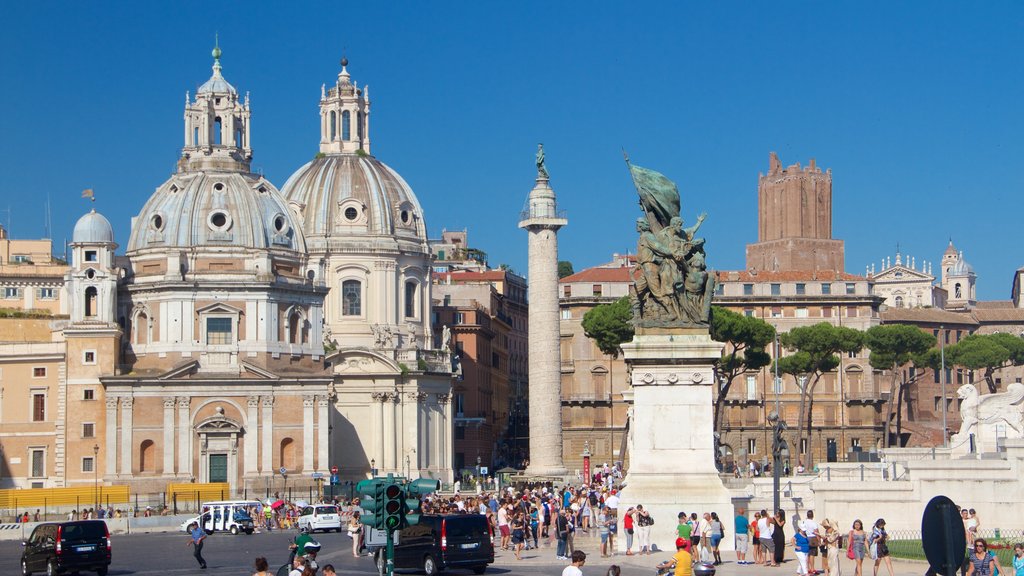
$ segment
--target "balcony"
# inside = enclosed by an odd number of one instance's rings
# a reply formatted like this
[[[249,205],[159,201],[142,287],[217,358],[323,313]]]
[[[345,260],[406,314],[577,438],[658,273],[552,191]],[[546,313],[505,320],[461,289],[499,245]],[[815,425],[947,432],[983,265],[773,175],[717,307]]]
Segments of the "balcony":
[[[451,359],[448,351],[440,350],[403,349],[396,351],[395,360],[400,363],[404,364],[411,370],[436,373],[450,373],[452,369]]]
[[[764,396],[761,391],[757,391],[755,394],[731,394],[725,398],[725,404],[728,406],[764,405]]]
[[[889,392],[858,391],[847,392],[844,396],[844,401],[848,404],[861,404],[865,405],[872,404],[882,404],[888,401],[890,396]]]
[[[572,404],[584,404],[609,403],[613,400],[609,392],[571,392],[563,395],[563,401]]]
[[[560,360],[560,369],[561,373],[573,373],[575,370],[575,365],[573,360]]]

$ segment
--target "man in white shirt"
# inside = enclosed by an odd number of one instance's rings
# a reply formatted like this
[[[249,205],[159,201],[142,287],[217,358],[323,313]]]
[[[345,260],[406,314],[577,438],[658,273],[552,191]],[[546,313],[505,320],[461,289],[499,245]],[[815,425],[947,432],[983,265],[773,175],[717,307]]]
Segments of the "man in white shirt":
[[[606,507],[612,510],[617,510],[619,502],[619,498],[617,494],[617,490],[612,489],[610,493],[605,499],[604,503]]]
[[[768,515],[766,510],[761,510],[761,517],[757,523],[759,535],[759,539],[763,550],[764,550],[765,566],[769,566],[774,565],[774,552],[775,548],[772,536],[774,525],[768,521]]]
[[[814,515],[813,510],[807,510],[806,517],[800,524],[800,525],[809,541],[808,564],[808,574],[815,574],[815,560],[818,555],[819,551],[820,542],[818,533],[819,529],[819,525],[814,519]]]
[[[561,576],[583,576],[581,568],[585,563],[586,559],[586,555],[582,550],[577,550],[572,553],[571,560],[571,564],[564,569]]]
[[[497,520],[499,531],[501,537],[500,544],[503,549],[507,549],[511,533],[508,521],[508,511],[506,505],[502,504],[499,509],[497,515]]]

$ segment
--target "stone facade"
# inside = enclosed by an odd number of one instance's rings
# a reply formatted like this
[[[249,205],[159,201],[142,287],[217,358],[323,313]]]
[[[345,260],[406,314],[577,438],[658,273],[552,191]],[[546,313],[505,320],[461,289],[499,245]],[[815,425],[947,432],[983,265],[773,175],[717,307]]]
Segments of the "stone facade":
[[[28,313],[39,313],[47,315],[66,315],[68,311],[63,279],[68,265],[52,257],[52,241],[48,239],[33,240],[9,239],[7,230],[0,226],[0,308],[19,310]]]
[[[908,308],[931,307],[944,308],[946,304],[946,290],[936,285],[930,263],[922,261],[920,269],[913,257],[905,257],[897,250],[894,264],[892,258],[883,259],[880,271],[876,273],[873,265],[867,269],[866,276],[872,280],[873,293],[886,299],[884,304],[891,308]]]

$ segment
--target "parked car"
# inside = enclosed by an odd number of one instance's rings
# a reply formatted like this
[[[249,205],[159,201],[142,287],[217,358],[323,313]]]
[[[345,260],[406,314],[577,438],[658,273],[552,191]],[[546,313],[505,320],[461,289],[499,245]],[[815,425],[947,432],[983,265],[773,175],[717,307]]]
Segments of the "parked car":
[[[22,575],[27,576],[35,572],[45,572],[50,576],[67,572],[94,571],[100,576],[106,576],[112,558],[110,534],[106,523],[100,519],[56,523],[46,523],[36,526],[28,539],[23,542],[22,567]]]
[[[394,547],[394,568],[422,570],[429,576],[434,576],[441,571],[456,568],[470,569],[476,574],[483,574],[494,559],[493,534],[486,516],[475,514],[460,515],[421,515],[419,524],[400,530],[398,542]],[[381,567],[385,559],[382,547],[375,554],[375,559]]]
[[[243,532],[251,535],[255,529],[255,523],[248,511],[250,507],[260,504],[255,501],[218,501],[202,503],[203,513],[187,520],[180,525],[181,531],[188,532],[188,527],[193,523],[200,525],[208,535],[218,531],[228,531],[234,535]]]
[[[311,533],[319,530],[340,532],[342,528],[341,516],[337,506],[331,505],[315,505],[304,507],[301,511],[299,516],[297,522],[299,528],[307,528]]]

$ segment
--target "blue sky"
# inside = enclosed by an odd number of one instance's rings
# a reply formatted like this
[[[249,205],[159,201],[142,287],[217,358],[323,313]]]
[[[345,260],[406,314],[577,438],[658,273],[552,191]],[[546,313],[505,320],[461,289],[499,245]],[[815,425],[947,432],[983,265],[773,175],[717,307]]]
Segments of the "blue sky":
[[[533,155],[537,142],[544,142],[553,183],[571,224],[561,232],[561,255],[580,269],[634,248],[636,200],[620,151],[624,146],[635,163],[662,171],[680,185],[687,220],[705,210],[710,266],[721,269],[743,268],[745,244],[756,240],[756,182],[775,150],[785,165],[814,159],[834,174],[834,236],[846,240],[847,271],[859,273],[896,249],[937,263],[950,236],[978,272],[980,298],[1008,299],[1013,271],[1024,264],[1017,232],[1024,202],[1024,80],[1024,4],[1008,2],[713,2],[448,2],[276,3],[223,1],[162,3],[8,2],[0,28],[0,219],[16,237],[40,237],[44,231],[43,206],[50,197],[54,237],[59,243],[88,206],[79,196],[83,187],[96,189],[96,207],[110,218],[122,243],[127,239],[130,218],[172,171],[182,143],[183,94],[209,78],[214,33],[220,33],[225,77],[252,97],[254,166],[279,186],[317,151],[319,85],[334,80],[343,51],[354,79],[371,87],[373,152],[405,177],[424,204],[429,231],[469,228],[471,243],[489,253],[491,262],[526,270],[526,237],[515,225],[534,178]]]

